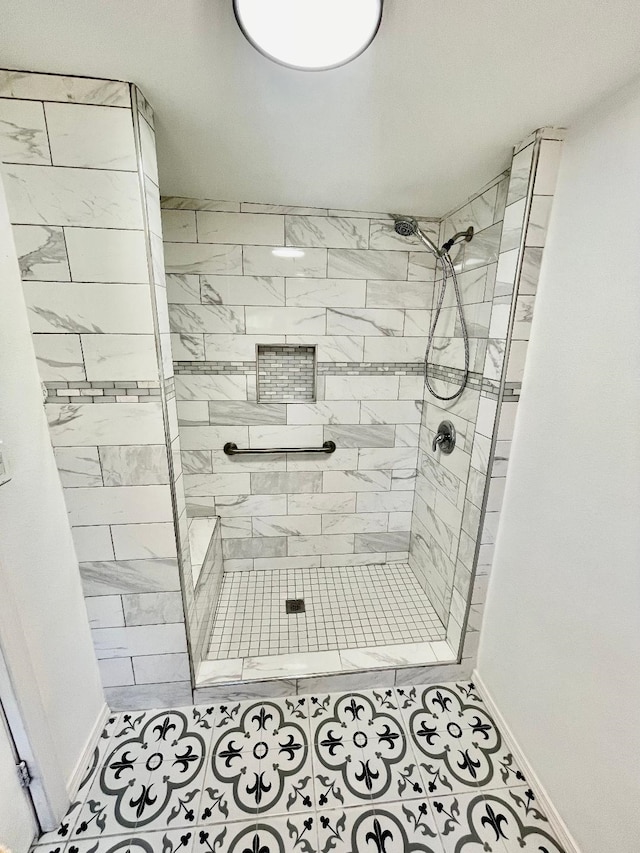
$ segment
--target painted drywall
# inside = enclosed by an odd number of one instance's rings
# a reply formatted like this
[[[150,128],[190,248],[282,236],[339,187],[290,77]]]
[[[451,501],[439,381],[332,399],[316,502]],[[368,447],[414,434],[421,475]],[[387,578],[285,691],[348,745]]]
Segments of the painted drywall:
[[[51,791],[53,811],[66,807],[66,789],[105,706],[81,588],[78,566],[45,417],[40,384],[3,188],[0,183],[0,280],[2,284],[2,309],[0,313],[0,437],[11,460],[12,480],[0,488],[0,641],[29,737]]]
[[[640,301],[639,202],[640,87],[623,91],[571,129],[565,145],[543,263],[480,649],[478,671],[582,853],[637,851],[640,832],[638,757],[640,753],[640,731],[637,720],[640,697],[640,621],[637,616],[640,599],[640,450],[639,433]]]

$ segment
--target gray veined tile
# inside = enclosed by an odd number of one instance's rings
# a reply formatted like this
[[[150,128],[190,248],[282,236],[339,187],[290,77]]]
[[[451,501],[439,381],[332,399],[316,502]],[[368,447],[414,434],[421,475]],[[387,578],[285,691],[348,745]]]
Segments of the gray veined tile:
[[[22,225],[12,227],[22,280],[39,279],[49,281],[69,281],[70,274],[63,229],[58,227]]]
[[[64,487],[74,487],[83,486],[87,487],[103,485],[99,456],[97,447],[57,447],[54,453],[61,482]]]
[[[74,226],[100,228],[143,229],[142,214],[137,174],[107,170],[39,166],[7,165],[3,173],[8,205],[12,221],[18,224],[32,224]]]
[[[107,169],[133,171],[137,169],[136,153],[131,115],[128,111],[93,105],[46,103],[45,110],[53,165],[100,169]]]
[[[185,304],[191,303],[200,304],[200,277],[196,274],[167,274],[165,277],[166,281],[167,297],[168,303]]]
[[[401,336],[404,328],[404,312],[400,310],[386,309],[336,309],[329,308],[327,312],[327,333],[335,335],[345,334],[350,335],[375,336]]]
[[[149,283],[149,273],[144,232],[125,230],[121,228],[66,227],[64,233],[72,279],[81,282],[118,282],[144,284]]]
[[[108,333],[131,334],[153,334],[153,325],[150,294],[147,289],[132,285],[98,284],[82,284],[68,283],[63,287],[52,287],[50,282],[25,281],[23,286],[29,317],[31,332],[62,332],[104,334]]]
[[[344,278],[369,279],[407,280],[408,252],[349,249],[329,249],[327,274],[331,277]]]
[[[349,279],[319,278],[288,278],[286,282],[286,305],[294,307],[316,307],[320,306],[333,307],[364,307],[366,284],[365,280]]]
[[[180,583],[177,559],[146,559],[129,561],[104,560],[80,562],[80,573],[85,596],[170,591],[180,591]]]
[[[174,210],[163,208],[161,211],[162,233],[164,239],[168,242],[197,242],[196,221],[195,211]]]
[[[205,361],[205,355],[204,334],[175,333],[171,335],[171,347],[174,361]]]
[[[530,145],[515,155],[512,161],[507,199],[507,204],[511,204],[526,196],[530,177],[532,158],[534,146]]]
[[[284,245],[284,216],[270,214],[198,211],[196,214],[198,243],[260,245],[273,246]]]
[[[364,220],[332,216],[305,216],[287,215],[285,219],[285,225],[286,245],[291,246],[302,247],[367,249],[369,241],[368,222]]]
[[[42,103],[31,101],[0,98],[0,160],[5,163],[51,165],[46,125]]]
[[[416,308],[428,309],[432,307],[433,293],[433,286],[424,282],[409,281],[405,282],[368,280],[366,286],[366,302],[367,308],[393,308],[397,309]]]
[[[285,306],[285,287],[283,278],[270,276],[224,276],[204,275],[200,278],[202,303],[236,305]]]
[[[243,271],[244,275],[291,277],[324,277],[327,273],[327,248],[305,248],[302,255],[292,256],[275,255],[273,247],[265,246],[246,245],[242,247]]]
[[[32,338],[39,374],[42,381],[70,381],[85,380],[86,376],[82,350],[80,344],[80,336],[72,334],[34,334]]]
[[[334,440],[338,447],[348,448],[359,447],[393,447],[395,439],[395,427],[391,425],[379,425],[360,425],[344,426],[330,425],[324,427],[324,440]]]
[[[241,275],[243,271],[242,266],[242,247],[238,245],[226,245],[187,243],[174,243],[166,242],[164,246],[165,267],[167,273],[179,273],[226,274]]]
[[[53,101],[94,104],[122,107],[130,107],[131,103],[128,84],[123,82],[82,77],[35,73],[9,70],[1,70],[0,75],[0,96],[14,98],[43,101]]]
[[[87,380],[128,381],[136,380],[145,381],[158,380],[158,367],[154,336],[150,334],[83,334],[81,337]]]
[[[131,404],[107,403],[102,405],[67,405],[47,404],[46,411],[53,446],[93,446],[97,444],[114,445],[127,445],[145,442],[160,444],[164,442],[164,430],[160,403]]]
[[[115,556],[119,560],[131,560],[155,558],[176,558],[176,540],[173,524],[166,522],[156,523],[115,525],[111,525],[111,534]]]
[[[240,307],[235,307],[219,305],[171,304],[169,308],[170,325],[173,332],[187,333],[241,333],[245,332],[244,319],[244,309]]]
[[[238,424],[249,425],[272,424],[287,424],[287,407],[283,404],[259,404],[251,402],[235,401],[223,401],[217,400],[208,402],[208,422],[213,425],[227,425]]]

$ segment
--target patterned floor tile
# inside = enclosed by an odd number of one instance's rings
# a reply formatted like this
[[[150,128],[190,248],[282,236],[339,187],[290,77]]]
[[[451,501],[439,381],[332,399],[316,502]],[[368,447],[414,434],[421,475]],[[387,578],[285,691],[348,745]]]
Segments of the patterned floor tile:
[[[290,815],[277,817],[267,816],[248,821],[212,826],[200,827],[196,830],[193,853],[317,853],[316,819],[314,815]]]
[[[223,730],[214,733],[211,755],[209,759],[201,810],[207,823],[268,813],[274,815],[311,811],[313,806],[312,785],[312,766],[309,745],[309,727],[304,705],[294,700],[275,700],[269,700],[238,703],[231,707],[223,706],[225,711],[218,721],[218,728]]]
[[[521,853],[526,850],[532,853],[563,853],[563,849],[554,838],[546,818],[537,806],[533,792],[525,786],[498,792],[478,792],[434,799],[430,802],[434,810],[445,853]]]
[[[159,832],[146,832],[87,839],[70,843],[67,849],[70,853],[188,853],[192,850],[194,839],[194,831],[174,830],[166,830]]]
[[[442,848],[430,804],[425,800],[417,800],[411,803],[397,803],[385,805],[372,805],[336,810],[320,811],[318,817],[318,853],[363,853],[367,851],[374,853],[442,853]]]

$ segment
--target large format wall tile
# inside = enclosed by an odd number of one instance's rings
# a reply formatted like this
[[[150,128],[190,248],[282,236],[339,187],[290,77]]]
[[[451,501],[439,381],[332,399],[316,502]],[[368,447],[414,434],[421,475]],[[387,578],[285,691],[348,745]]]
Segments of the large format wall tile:
[[[0,161],[5,163],[51,165],[51,162],[43,104],[38,102],[6,99],[0,98]]]
[[[68,166],[101,169],[136,171],[137,165],[132,121],[129,111],[109,107],[54,103],[48,103],[45,107],[47,128],[51,149],[51,158],[54,166]]]

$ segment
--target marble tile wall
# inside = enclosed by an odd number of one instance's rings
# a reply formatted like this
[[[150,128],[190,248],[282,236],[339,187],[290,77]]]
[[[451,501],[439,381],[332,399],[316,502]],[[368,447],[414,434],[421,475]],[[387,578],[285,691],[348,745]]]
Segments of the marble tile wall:
[[[534,311],[537,284],[562,150],[563,130],[555,128],[541,128],[514,149],[499,255],[490,326],[490,345],[492,354],[488,351],[484,369],[485,381],[496,381],[502,389],[496,399],[483,395],[480,400],[474,439],[475,463],[484,480],[484,494],[481,495],[472,457],[467,497],[475,510],[467,517],[474,522],[463,535],[457,561],[447,634],[448,641],[455,647],[463,634],[462,663],[468,672],[473,666],[478,645],[485,601],[506,481],[511,444],[517,417],[519,395],[526,387],[524,367]]]
[[[416,484],[411,526],[410,564],[444,623],[448,623],[458,559],[462,556],[471,568],[474,554],[468,555],[468,540],[479,513],[477,493],[482,498],[486,473],[482,465],[483,447],[476,437],[476,427],[484,395],[495,395],[496,390],[485,383],[484,366],[488,356],[489,328],[494,300],[498,256],[509,178],[508,173],[503,173],[464,204],[442,219],[440,235],[440,244],[471,224],[475,230],[473,241],[455,246],[451,253],[458,279],[470,344],[470,375],[466,389],[458,399],[448,402],[438,400],[426,387],[422,413]],[[454,288],[449,281],[434,338],[435,345],[429,356],[429,375],[432,386],[439,394],[451,395],[460,383],[464,361],[463,338],[456,307]],[[451,456],[432,450],[432,443],[440,422],[445,419],[453,422],[457,433],[457,445]],[[438,268],[436,300],[442,275]]]
[[[167,198],[162,212],[182,463],[189,516],[220,515],[225,570],[359,565],[407,559],[422,400],[423,360],[433,295],[434,267],[419,241],[398,237],[387,214]],[[256,344],[315,347],[317,351],[316,401],[303,403],[256,403],[256,348]],[[338,447],[331,456],[225,456],[221,448],[229,440],[241,447],[318,446],[330,438]],[[436,237],[438,222],[427,218],[422,225]]]
[[[72,526],[93,636],[107,697],[113,708],[132,707],[152,695],[159,703],[191,700],[191,684],[175,528],[179,514],[176,481],[181,457],[176,443],[168,454],[167,436],[178,436],[175,398],[171,405],[172,363],[164,282],[152,111],[134,87],[117,82],[0,70],[0,156],[37,360],[47,392],[45,409]]]

